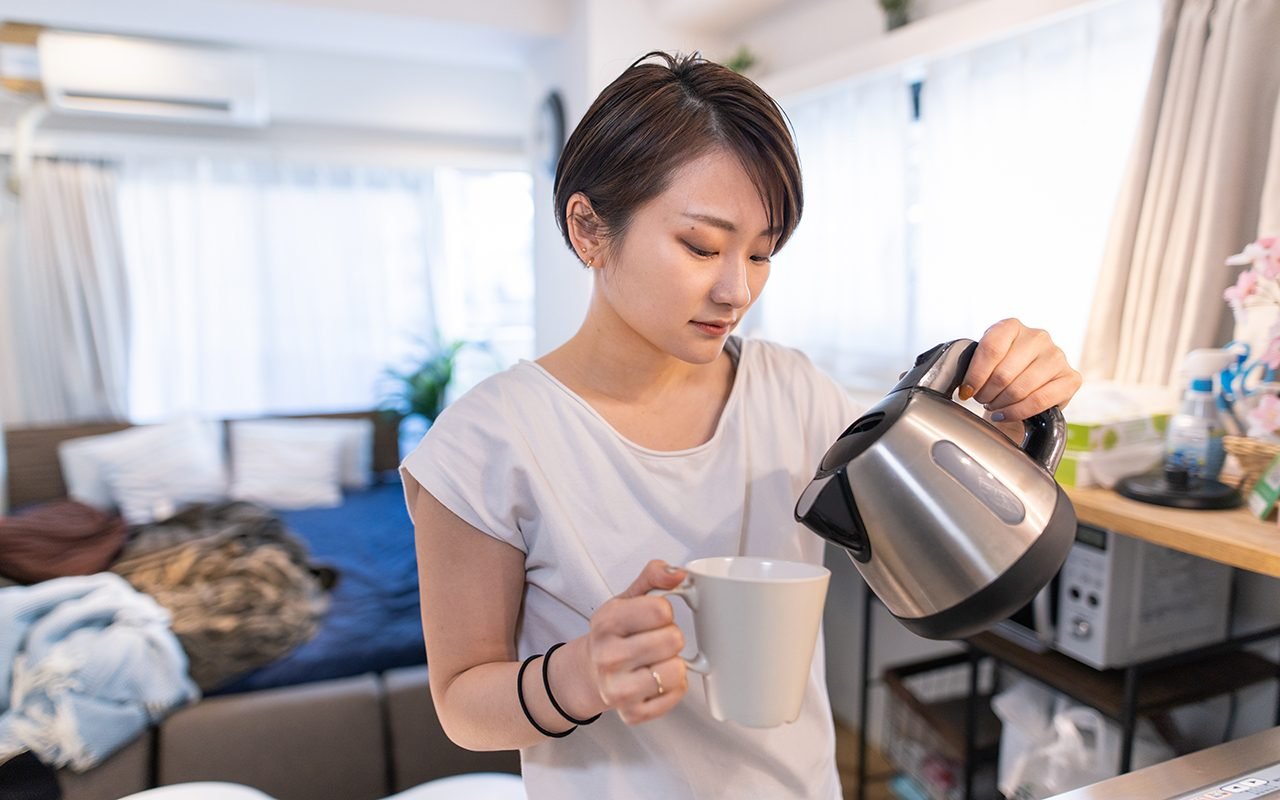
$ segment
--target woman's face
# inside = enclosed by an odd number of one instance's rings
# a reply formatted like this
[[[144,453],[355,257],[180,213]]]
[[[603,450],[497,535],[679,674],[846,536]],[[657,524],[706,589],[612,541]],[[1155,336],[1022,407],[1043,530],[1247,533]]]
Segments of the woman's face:
[[[690,363],[710,363],[718,357],[726,340],[763,289],[769,275],[770,257],[778,231],[768,231],[768,218],[758,190],[733,154],[717,149],[684,165],[674,173],[668,189],[637,209],[621,241],[612,241],[599,283],[604,299],[627,327],[658,350]]]

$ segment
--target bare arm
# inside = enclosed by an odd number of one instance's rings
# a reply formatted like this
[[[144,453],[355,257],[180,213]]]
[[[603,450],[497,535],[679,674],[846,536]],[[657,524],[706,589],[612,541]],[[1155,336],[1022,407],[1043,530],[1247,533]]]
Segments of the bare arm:
[[[516,679],[519,668],[515,636],[525,583],[524,553],[473,528],[415,483],[411,487],[423,620],[433,701],[445,732],[457,745],[474,750],[518,749],[547,740],[527,721],[516,697]],[[604,604],[592,618],[592,632],[571,641],[554,653],[549,676],[556,699],[568,713],[582,720],[613,707],[629,722],[640,722],[666,712],[684,695],[684,666],[677,656],[683,643],[666,599],[644,596],[650,587],[673,588],[683,575],[663,571],[660,562],[652,562],[627,593]],[[551,706],[543,687],[540,660],[533,662],[524,674],[524,695],[532,716],[545,728],[556,733],[572,727]],[[645,696],[654,684],[648,669],[659,663],[673,686],[659,699]]]

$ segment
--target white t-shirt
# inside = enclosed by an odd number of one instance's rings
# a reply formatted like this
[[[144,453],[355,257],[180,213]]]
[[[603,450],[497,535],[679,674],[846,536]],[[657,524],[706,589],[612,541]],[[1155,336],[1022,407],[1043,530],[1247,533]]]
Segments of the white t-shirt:
[[[848,395],[797,351],[760,340],[733,338],[728,347],[740,353],[733,386],[713,437],[699,447],[673,452],[653,451],[627,440],[581,398],[537,364],[525,361],[484,381],[445,410],[401,468],[462,520],[526,554],[526,583],[517,635],[520,658],[587,633],[592,612],[629,586],[651,558],[679,565],[700,557],[742,554],[821,563],[824,541],[794,521],[794,505],[830,444],[858,414]],[[716,721],[709,715],[700,677],[691,673],[687,697],[664,717],[631,727],[612,712],[563,739],[550,739],[521,751],[525,787],[531,800],[622,798],[840,798],[831,714],[825,687],[823,645],[820,637],[801,714],[796,722],[767,730]],[[679,601],[672,603],[691,653],[696,646],[689,613]],[[410,509],[418,487],[406,479]]]

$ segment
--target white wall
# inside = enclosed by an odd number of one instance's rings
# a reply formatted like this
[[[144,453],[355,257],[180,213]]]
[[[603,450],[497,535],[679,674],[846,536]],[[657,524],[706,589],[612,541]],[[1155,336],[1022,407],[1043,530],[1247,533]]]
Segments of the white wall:
[[[571,132],[596,96],[631,63],[650,50],[724,52],[725,44],[714,37],[664,26],[658,21],[648,0],[572,0],[569,30],[557,40],[534,50],[531,60],[531,101],[526,107],[530,121],[537,103],[552,88],[560,91],[566,101],[566,127]],[[535,348],[538,355],[553,350],[576,332],[584,316],[590,295],[591,277],[569,250],[554,222],[552,203],[552,177],[535,170]]]

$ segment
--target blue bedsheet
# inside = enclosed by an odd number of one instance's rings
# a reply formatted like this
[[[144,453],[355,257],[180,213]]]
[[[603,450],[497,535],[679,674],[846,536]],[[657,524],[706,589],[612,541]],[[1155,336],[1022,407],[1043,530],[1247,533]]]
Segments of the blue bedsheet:
[[[331,605],[316,635],[285,656],[228,684],[212,694],[242,692],[342,677],[425,663],[425,648],[421,629],[413,531],[398,478],[366,490],[347,492],[344,504],[338,508],[278,512],[288,528],[306,542],[314,562],[335,568],[340,575],[331,595]]]

